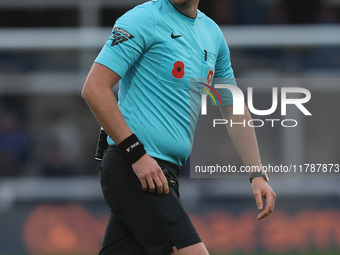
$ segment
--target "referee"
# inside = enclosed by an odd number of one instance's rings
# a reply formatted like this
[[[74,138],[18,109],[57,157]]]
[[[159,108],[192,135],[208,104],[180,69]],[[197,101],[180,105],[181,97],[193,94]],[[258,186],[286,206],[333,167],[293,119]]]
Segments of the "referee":
[[[193,93],[190,83],[190,78],[234,78],[228,46],[220,29],[214,22],[198,10],[199,0],[154,0],[138,6],[126,13],[116,21],[110,37],[96,59],[89,73],[82,92],[82,96],[88,104],[97,120],[107,133],[109,147],[105,153],[101,166],[101,185],[104,197],[111,210],[111,215],[106,231],[100,255],[160,255],[177,254],[204,255],[208,253],[182,205],[179,198],[178,185],[179,170],[188,158],[191,151],[192,139],[199,113],[200,93]],[[250,127],[234,129],[228,128],[229,134],[245,165],[260,166],[261,162],[254,130]],[[251,175],[252,187],[259,212],[258,221],[270,214],[274,208],[275,194],[268,184],[267,176],[263,173],[257,172]],[[224,118],[237,121],[240,116],[232,116],[232,99],[230,95],[222,93],[223,106],[220,106]],[[111,89],[120,80],[119,103],[117,103]],[[197,103],[194,111],[190,110],[191,102]],[[248,111],[242,118],[251,119]],[[262,198],[266,198],[266,206],[264,209]]]

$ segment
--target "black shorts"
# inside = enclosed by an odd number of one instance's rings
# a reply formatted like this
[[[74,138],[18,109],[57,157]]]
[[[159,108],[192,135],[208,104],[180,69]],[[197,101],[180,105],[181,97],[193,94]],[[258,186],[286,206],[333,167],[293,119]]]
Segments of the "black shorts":
[[[123,153],[116,147],[109,147],[105,154],[101,166],[101,185],[104,197],[111,210],[111,214],[100,253],[102,255],[110,254],[111,255],[164,255],[171,254],[173,245],[180,249],[201,242],[201,241],[179,198],[178,187],[178,176],[180,167],[164,161],[156,159],[163,170],[169,182],[170,193],[166,195],[154,193],[152,194],[147,191],[143,191],[139,180],[128,163],[124,160]]]

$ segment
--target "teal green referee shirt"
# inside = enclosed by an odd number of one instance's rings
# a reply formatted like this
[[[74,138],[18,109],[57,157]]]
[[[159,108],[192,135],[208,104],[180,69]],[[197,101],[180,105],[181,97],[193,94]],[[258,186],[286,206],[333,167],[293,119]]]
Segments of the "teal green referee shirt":
[[[174,7],[169,0],[158,0],[145,3],[136,7],[125,14],[116,21],[110,37],[102,49],[95,61],[109,68],[121,77],[119,92],[119,107],[128,125],[144,145],[147,152],[150,156],[171,162],[178,165],[184,164],[191,152],[194,133],[200,112],[201,95],[204,85],[197,83],[191,83],[192,78],[201,78],[209,84],[212,78],[233,78],[234,76],[231,66],[229,49],[222,33],[217,24],[198,10],[196,18],[185,16]],[[219,93],[224,105],[232,104],[231,94],[225,93]],[[108,144],[113,145],[112,139],[108,137]]]

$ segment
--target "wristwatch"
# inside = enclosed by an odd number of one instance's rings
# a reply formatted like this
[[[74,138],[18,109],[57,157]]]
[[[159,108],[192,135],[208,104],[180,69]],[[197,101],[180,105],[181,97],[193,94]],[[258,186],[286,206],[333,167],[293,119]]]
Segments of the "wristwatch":
[[[263,171],[259,171],[261,172],[252,172],[250,175],[250,183],[252,183],[252,180],[255,178],[260,177],[264,178],[268,183],[269,179],[267,172]]]

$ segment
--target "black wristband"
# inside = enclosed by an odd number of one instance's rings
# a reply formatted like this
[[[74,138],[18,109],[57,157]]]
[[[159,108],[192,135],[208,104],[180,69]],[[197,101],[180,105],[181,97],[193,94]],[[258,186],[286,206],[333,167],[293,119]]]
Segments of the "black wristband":
[[[269,179],[267,173],[262,171],[263,172],[252,172],[250,175],[250,183],[252,183],[253,179],[259,177],[260,177],[264,178],[268,183]]]
[[[128,137],[117,146],[120,149],[124,152],[125,156],[131,165],[133,164],[146,154],[146,152],[143,145],[139,140],[135,134],[132,134],[132,135]]]

